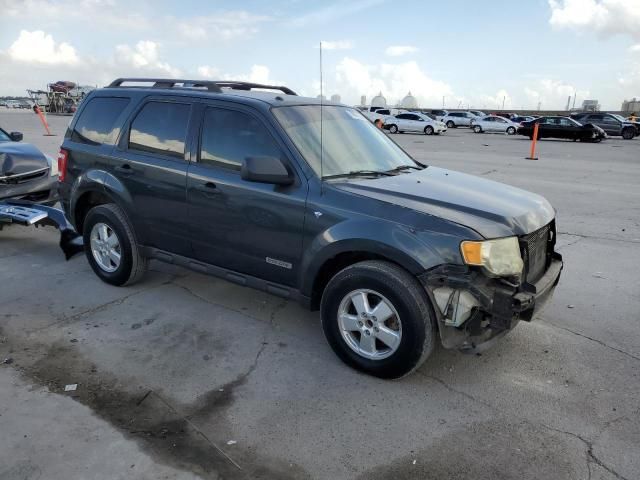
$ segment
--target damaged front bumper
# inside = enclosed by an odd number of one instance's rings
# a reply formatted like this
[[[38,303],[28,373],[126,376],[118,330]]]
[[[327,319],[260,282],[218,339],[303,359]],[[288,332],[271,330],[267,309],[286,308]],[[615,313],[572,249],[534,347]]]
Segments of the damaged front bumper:
[[[486,350],[497,340],[513,329],[520,320],[529,321],[533,320],[551,298],[559,279],[563,267],[562,256],[554,252],[551,257],[545,273],[534,283],[513,284],[504,279],[490,278],[480,271],[464,266],[446,265],[435,268],[419,277],[431,300],[436,314],[442,343],[445,348],[476,352]]]
[[[75,255],[84,251],[83,240],[67,219],[63,211],[58,209],[21,200],[6,200],[0,202],[0,229],[4,226],[15,224],[25,226],[53,226],[59,230],[61,235],[59,246],[63,251],[67,260]]]

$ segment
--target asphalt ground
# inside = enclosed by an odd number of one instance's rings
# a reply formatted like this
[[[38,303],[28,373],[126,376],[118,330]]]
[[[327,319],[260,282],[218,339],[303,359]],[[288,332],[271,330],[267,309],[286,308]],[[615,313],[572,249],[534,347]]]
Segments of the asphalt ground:
[[[640,479],[640,228],[640,140],[611,139],[596,145],[544,139],[539,145],[539,161],[527,160],[529,139],[454,129],[441,136],[397,135],[392,137],[420,161],[509,183],[544,195],[557,208],[558,246],[566,264],[556,295],[539,320],[522,324],[481,357],[440,349],[413,375],[397,381],[383,381],[357,373],[341,363],[324,341],[317,312],[309,312],[294,303],[155,261],[144,280],[131,288],[115,288],[98,281],[82,255],[66,262],[58,249],[56,230],[12,227],[0,232],[0,363],[0,395],[0,479],[277,479]],[[49,117],[54,137],[46,137],[34,113],[0,110],[0,127],[24,132],[26,139],[54,157],[70,117]],[[77,391],[64,392],[67,384],[77,384]]]

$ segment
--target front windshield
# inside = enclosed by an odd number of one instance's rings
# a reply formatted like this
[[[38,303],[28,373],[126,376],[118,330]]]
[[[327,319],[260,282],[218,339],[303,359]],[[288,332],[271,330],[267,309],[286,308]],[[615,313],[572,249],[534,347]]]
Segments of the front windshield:
[[[383,172],[407,165],[414,167],[419,166],[379,129],[358,111],[352,108],[335,106],[304,105],[279,107],[272,109],[275,116],[299,151],[317,175],[325,177],[347,174],[360,171]],[[322,110],[322,122],[323,166],[320,165],[321,112]]]
[[[11,141],[10,137],[1,129],[0,130],[0,142],[7,142]]]

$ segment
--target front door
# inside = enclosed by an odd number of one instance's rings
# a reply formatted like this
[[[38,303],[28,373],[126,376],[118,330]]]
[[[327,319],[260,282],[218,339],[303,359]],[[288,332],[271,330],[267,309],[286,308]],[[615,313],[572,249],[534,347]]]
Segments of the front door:
[[[196,161],[190,165],[187,182],[188,211],[194,256],[201,261],[292,287],[296,284],[301,255],[307,186],[307,181],[289,160],[286,148],[278,139],[274,129],[257,112],[243,108],[233,109],[224,105],[209,104],[202,105],[200,138],[198,144]],[[240,171],[243,159],[250,156],[268,156],[281,158],[295,177],[294,184],[286,186],[241,180]]]

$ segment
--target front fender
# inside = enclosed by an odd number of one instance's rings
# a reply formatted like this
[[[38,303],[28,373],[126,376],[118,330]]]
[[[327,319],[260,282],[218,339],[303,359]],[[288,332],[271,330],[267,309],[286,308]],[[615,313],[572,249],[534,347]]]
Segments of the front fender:
[[[365,219],[357,219],[344,221],[333,225],[314,236],[305,247],[300,273],[301,294],[311,296],[316,277],[323,265],[328,261],[342,253],[356,252],[372,254],[386,258],[398,264],[416,276],[428,269],[443,263],[442,257],[433,249],[423,241],[416,231],[406,226],[381,219],[374,219],[370,217]]]

